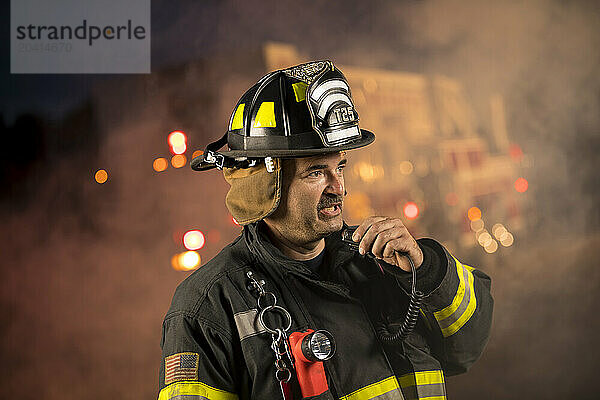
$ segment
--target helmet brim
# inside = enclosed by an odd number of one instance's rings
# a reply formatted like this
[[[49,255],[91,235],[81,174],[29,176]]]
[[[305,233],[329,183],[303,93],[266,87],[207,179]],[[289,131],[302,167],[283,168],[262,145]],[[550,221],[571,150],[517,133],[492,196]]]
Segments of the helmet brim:
[[[366,146],[372,143],[375,139],[375,135],[371,132],[367,130],[361,129],[361,137],[354,141],[337,146],[326,147],[310,149],[296,149],[274,150],[234,150],[218,152],[223,156],[231,158],[238,158],[242,157],[251,158],[262,158],[266,157],[283,158],[290,158],[307,157],[316,155],[325,154],[354,149]],[[216,164],[204,162],[204,157],[201,155],[191,160],[191,169],[198,171],[202,171],[214,168]]]

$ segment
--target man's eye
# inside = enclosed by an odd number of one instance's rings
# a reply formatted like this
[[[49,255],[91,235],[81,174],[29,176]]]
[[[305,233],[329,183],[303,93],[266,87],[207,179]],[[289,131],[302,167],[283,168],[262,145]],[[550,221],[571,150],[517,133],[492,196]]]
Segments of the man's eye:
[[[322,175],[322,171],[314,171],[308,174],[309,177],[318,177]]]

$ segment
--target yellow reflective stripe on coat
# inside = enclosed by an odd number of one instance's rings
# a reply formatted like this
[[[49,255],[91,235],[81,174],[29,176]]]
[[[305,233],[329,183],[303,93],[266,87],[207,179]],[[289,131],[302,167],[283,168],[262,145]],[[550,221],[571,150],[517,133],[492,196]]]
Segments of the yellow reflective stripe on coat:
[[[453,255],[452,257],[455,262],[457,274],[459,279],[459,283],[457,291],[450,305],[440,310],[433,313],[436,319],[444,337],[450,336],[458,331],[469,319],[473,314],[476,308],[476,299],[474,287],[474,277],[472,273],[473,268],[469,266],[461,264]]]
[[[398,380],[406,399],[407,400],[419,400],[423,399],[430,400],[445,400],[446,398],[445,382],[444,378],[443,371],[439,370],[432,370],[430,371],[420,371],[403,375]]]
[[[238,400],[238,396],[235,394],[214,388],[201,382],[182,381],[184,382],[176,382],[169,385],[162,389],[159,394],[158,400]]]
[[[474,269],[475,271],[475,268],[465,264],[463,264],[461,265],[467,269],[472,272]]]
[[[340,400],[404,400],[399,388],[398,382],[395,376],[390,377],[357,390],[347,395],[340,398]]]

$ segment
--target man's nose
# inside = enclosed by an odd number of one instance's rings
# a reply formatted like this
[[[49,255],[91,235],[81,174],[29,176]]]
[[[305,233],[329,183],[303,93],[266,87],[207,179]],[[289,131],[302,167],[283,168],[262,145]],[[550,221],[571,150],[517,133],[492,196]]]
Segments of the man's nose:
[[[329,179],[328,185],[325,192],[338,195],[343,195],[344,193],[344,184],[343,177],[339,175],[336,173],[331,173],[327,175],[329,176],[328,181]]]

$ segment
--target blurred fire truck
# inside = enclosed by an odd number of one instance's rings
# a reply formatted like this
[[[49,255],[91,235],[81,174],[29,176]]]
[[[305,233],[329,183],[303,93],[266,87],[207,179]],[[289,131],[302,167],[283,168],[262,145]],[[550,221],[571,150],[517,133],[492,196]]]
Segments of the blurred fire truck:
[[[528,182],[521,176],[532,162],[517,144],[509,141],[505,121],[503,99],[499,94],[490,98],[490,136],[483,135],[476,122],[475,114],[460,82],[440,75],[431,76],[390,70],[339,65],[349,81],[361,121],[361,126],[376,133],[376,142],[366,150],[349,153],[351,163],[346,176],[349,195],[345,203],[345,217],[349,223],[358,223],[366,216],[375,214],[392,215],[403,214],[408,227],[415,236],[431,235],[440,238],[450,248],[472,248],[479,245],[486,253],[493,253],[514,243],[514,233],[524,234],[527,227],[524,213],[529,208],[525,194]],[[268,71],[307,61],[293,46],[277,43],[268,43],[263,47],[265,66]]]

